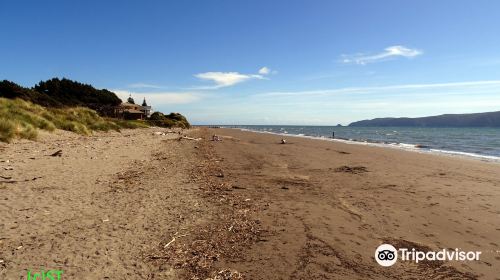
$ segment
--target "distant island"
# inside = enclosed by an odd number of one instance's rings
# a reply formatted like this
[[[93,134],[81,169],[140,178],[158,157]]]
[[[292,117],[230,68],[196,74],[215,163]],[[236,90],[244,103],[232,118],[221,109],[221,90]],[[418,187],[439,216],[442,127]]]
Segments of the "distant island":
[[[500,111],[494,112],[477,113],[465,114],[446,114],[434,116],[415,118],[377,118],[369,120],[362,120],[349,124],[350,127],[386,127],[390,126],[401,127],[500,127]]]

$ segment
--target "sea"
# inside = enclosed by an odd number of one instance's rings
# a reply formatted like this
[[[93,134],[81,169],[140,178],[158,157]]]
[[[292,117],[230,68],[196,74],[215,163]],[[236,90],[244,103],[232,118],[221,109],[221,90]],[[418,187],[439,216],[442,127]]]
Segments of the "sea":
[[[336,141],[354,144],[369,145],[402,149],[425,153],[432,153],[475,158],[487,161],[491,161],[500,162],[500,128],[433,128],[411,127],[363,127],[317,126],[294,126],[272,125],[239,125],[237,126],[220,126],[222,127],[239,129],[265,133],[311,138],[316,138],[328,141]]]

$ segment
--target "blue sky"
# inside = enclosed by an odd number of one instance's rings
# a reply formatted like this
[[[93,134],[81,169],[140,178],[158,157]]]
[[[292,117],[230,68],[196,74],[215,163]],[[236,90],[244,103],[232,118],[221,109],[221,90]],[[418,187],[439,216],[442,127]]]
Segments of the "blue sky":
[[[369,118],[393,116],[421,116],[445,113],[462,113],[500,110],[500,1],[368,1],[240,1],[236,0],[190,1],[10,1],[0,1],[0,79],[7,79],[26,86],[54,77],[65,77],[115,91],[123,98],[131,93],[137,101],[146,97],[156,110],[182,112],[195,124],[299,124],[332,125]]]

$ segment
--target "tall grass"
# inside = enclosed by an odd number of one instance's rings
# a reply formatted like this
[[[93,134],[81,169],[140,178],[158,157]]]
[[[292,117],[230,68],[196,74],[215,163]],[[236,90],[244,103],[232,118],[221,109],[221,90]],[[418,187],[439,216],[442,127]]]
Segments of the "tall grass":
[[[39,129],[50,131],[60,129],[70,131],[84,135],[89,135],[94,131],[105,131],[114,130],[119,131],[120,128],[131,128],[148,127],[146,123],[138,121],[129,121],[109,119],[105,119],[101,117],[94,111],[90,109],[82,107],[59,109],[46,108],[20,99],[10,99],[0,98],[0,141],[7,142],[14,138],[36,139]]]

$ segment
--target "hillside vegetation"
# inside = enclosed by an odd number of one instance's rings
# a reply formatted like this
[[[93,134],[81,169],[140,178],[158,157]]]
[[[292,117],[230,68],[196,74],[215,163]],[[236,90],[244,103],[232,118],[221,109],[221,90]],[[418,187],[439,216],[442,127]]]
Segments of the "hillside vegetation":
[[[157,111],[148,119],[144,121],[125,120],[113,118],[115,107],[123,102],[115,93],[105,89],[97,89],[90,85],[66,79],[53,78],[39,83],[32,88],[26,88],[7,80],[0,81],[0,141],[9,141],[14,138],[36,139],[38,129],[52,131],[57,128],[85,135],[97,130],[118,130],[122,128],[132,128],[152,126],[189,128],[190,124],[184,116],[178,113],[173,113],[166,115]]]
[[[171,113],[168,115],[163,115],[165,114],[158,112],[154,112],[148,120],[149,123],[154,126],[165,127],[171,127],[190,128],[190,125],[186,118],[182,115],[178,113]]]
[[[25,88],[6,80],[0,82],[0,97],[11,98],[20,98],[42,106],[53,108],[75,107],[80,106],[89,108],[97,111],[102,115],[108,115],[112,112],[111,108],[118,105],[123,101],[114,93],[105,89],[99,90],[89,85],[63,78],[63,79],[54,78],[49,80],[40,82],[32,88]]]
[[[48,108],[20,99],[12,99],[0,98],[0,141],[8,142],[14,138],[36,139],[38,133],[38,129],[49,131],[60,129],[70,131],[84,135],[88,135],[95,131],[105,131],[114,130],[118,131],[122,128],[131,128],[148,127],[147,123],[139,121],[126,121],[102,118],[95,111],[84,107],[60,108]]]

